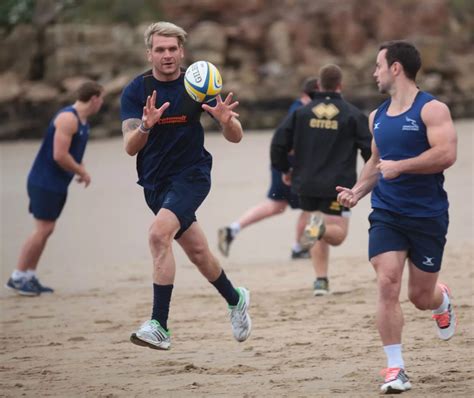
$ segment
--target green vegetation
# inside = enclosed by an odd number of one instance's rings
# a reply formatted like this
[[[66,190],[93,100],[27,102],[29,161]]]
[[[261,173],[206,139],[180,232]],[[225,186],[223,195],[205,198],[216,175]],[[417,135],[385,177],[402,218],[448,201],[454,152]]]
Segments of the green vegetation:
[[[159,20],[161,14],[159,8],[160,2],[155,0],[86,0],[72,0],[74,4],[63,12],[63,19],[70,21],[94,23],[127,23],[134,25],[142,21]]]
[[[160,2],[155,0],[38,0],[2,0],[0,3],[0,27],[11,28],[20,23],[49,23],[54,21],[63,22],[96,23],[106,24],[119,23],[126,23],[134,25],[142,21],[157,20],[161,17],[160,6]]]
[[[5,0],[0,3],[0,27],[10,27],[20,23],[25,23],[31,22],[33,15],[35,0]]]

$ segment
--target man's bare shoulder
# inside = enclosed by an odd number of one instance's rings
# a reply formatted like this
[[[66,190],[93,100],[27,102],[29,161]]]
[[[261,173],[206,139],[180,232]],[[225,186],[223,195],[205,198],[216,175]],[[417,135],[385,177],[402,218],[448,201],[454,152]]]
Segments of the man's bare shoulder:
[[[73,134],[77,131],[78,127],[78,120],[75,114],[72,112],[64,111],[66,112],[61,112],[55,117],[54,123],[57,129],[65,133]]]
[[[421,116],[423,121],[428,124],[440,122],[448,120],[451,120],[451,116],[449,108],[446,104],[440,101],[435,99],[426,103],[423,107],[421,112]]]
[[[77,120],[78,120],[76,116],[73,112],[65,111],[64,112],[60,112],[55,118],[55,122],[59,122],[57,121],[64,122],[73,122],[77,124]]]
[[[369,115],[368,119],[369,129],[372,134],[373,132],[373,127],[375,115],[377,111],[377,109],[374,109]]]

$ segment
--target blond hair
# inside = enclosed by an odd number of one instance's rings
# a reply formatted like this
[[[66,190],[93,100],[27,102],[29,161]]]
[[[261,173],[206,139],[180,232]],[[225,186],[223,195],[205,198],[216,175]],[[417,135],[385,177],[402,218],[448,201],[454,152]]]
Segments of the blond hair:
[[[167,37],[177,37],[178,43],[181,47],[185,44],[187,34],[185,30],[178,26],[169,22],[162,21],[153,23],[147,27],[144,33],[144,38],[147,49],[152,49],[152,37],[156,34]]]

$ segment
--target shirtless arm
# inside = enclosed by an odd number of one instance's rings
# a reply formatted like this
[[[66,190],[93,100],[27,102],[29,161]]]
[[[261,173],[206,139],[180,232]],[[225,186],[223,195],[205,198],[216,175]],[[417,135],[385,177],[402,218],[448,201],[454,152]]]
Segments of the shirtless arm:
[[[336,189],[338,193],[337,199],[339,203],[346,207],[350,208],[355,206],[359,200],[372,191],[378,180],[379,175],[379,171],[377,167],[380,161],[379,153],[374,140],[372,137],[371,148],[371,155],[365,164],[362,170],[358,180],[352,188],[337,186]],[[376,110],[369,115],[369,128],[373,136],[373,122]]]
[[[432,174],[441,172],[453,165],[456,159],[457,147],[457,137],[451,117],[449,109],[444,103],[434,100],[427,103],[423,108],[421,114],[422,119],[426,126],[427,130],[427,137],[430,145],[429,149],[417,156],[412,158],[397,161],[381,160],[378,166],[385,179],[392,179],[398,177],[401,173],[422,174]]]
[[[77,163],[69,151],[73,137],[78,132],[78,121],[72,112],[62,112],[55,119],[54,124],[56,128],[53,145],[53,157],[59,166],[65,170],[72,172],[79,176],[79,182],[83,182],[86,188],[90,183],[91,179],[83,164]]]

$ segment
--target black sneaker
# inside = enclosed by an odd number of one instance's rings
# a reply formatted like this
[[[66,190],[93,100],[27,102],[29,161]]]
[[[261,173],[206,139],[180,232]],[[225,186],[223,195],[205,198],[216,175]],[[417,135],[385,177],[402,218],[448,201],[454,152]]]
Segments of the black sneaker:
[[[39,279],[34,276],[33,276],[30,281],[38,289],[40,293],[53,293],[54,291],[52,288],[45,286],[40,283]]]
[[[14,280],[11,276],[5,285],[5,287],[10,289],[21,295],[26,296],[37,296],[41,293],[39,289],[31,280],[27,280],[26,278],[22,278],[18,280]]]
[[[307,259],[311,258],[310,252],[309,249],[304,249],[297,251],[296,251],[293,249],[292,248],[291,259]]]
[[[230,245],[234,238],[232,236],[231,229],[228,227],[223,227],[218,230],[218,246],[219,250],[223,256],[228,257],[230,248]]]
[[[327,295],[329,292],[329,281],[326,279],[319,279],[319,278],[314,281],[314,286],[313,284],[314,290],[314,296],[320,296]]]

